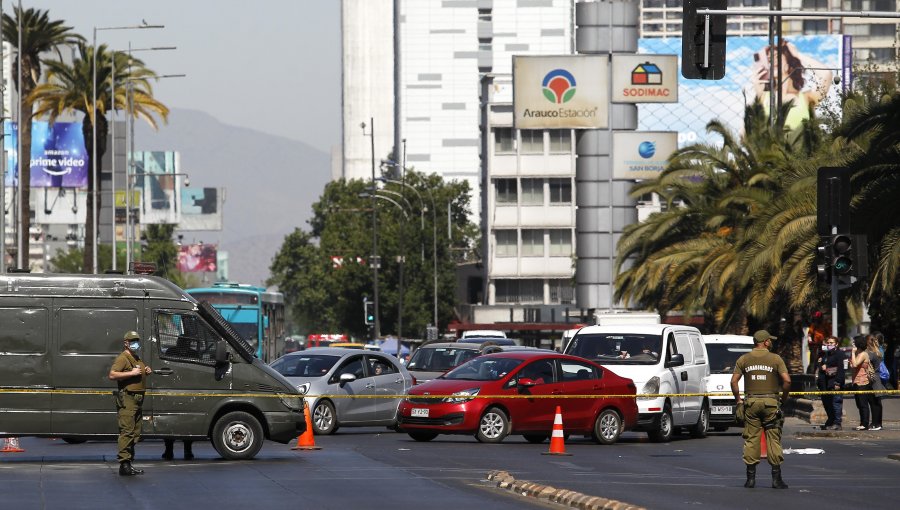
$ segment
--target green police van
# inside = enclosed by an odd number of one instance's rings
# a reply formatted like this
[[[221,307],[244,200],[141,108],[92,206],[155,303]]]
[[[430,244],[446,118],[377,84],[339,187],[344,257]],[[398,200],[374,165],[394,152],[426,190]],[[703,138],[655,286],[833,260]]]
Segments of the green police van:
[[[228,459],[250,459],[257,454],[266,439],[286,444],[306,430],[301,397],[289,382],[254,356],[253,350],[208,303],[199,303],[171,282],[157,277],[138,275],[80,275],[8,273],[0,277],[0,437],[17,436],[61,437],[70,442],[115,438],[118,433],[113,391],[117,385],[107,377],[114,358],[123,350],[123,333],[134,329],[142,338],[140,356],[155,372],[146,379],[147,389],[144,404],[143,438],[210,439],[221,457]]]

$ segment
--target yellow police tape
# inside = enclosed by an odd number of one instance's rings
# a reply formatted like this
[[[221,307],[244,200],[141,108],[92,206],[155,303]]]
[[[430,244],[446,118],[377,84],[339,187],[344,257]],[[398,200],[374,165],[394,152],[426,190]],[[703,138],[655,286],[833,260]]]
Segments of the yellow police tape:
[[[510,395],[473,395],[445,394],[411,395],[416,399],[443,399],[447,398],[462,399],[542,399],[546,398],[557,399],[636,398],[645,399],[680,397],[732,397],[732,392],[708,392],[706,393],[643,394],[569,395],[532,395],[528,394]],[[408,395],[370,395],[324,394],[266,393],[196,392],[176,392],[160,390],[147,390],[144,395],[166,397],[209,397],[296,398],[363,399],[394,399]],[[111,395],[112,390],[53,389],[45,388],[0,388],[0,394],[52,394],[75,395]],[[790,396],[854,395],[865,394],[888,395],[900,395],[900,390],[844,390],[840,391],[789,391]]]

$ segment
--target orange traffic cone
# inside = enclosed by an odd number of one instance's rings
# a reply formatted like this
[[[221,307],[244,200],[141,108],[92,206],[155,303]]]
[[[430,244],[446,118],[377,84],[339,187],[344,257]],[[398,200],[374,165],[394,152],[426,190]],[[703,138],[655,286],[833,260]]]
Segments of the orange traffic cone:
[[[572,455],[565,452],[564,435],[561,407],[557,406],[553,425],[550,443],[550,448],[548,452],[541,453],[544,455],[558,455],[565,456]]]
[[[316,446],[315,443],[311,417],[308,406],[304,399],[304,414],[306,427],[304,432],[299,436],[297,444],[290,449],[294,450],[317,450],[322,448]]]
[[[764,427],[761,431],[760,450],[760,458],[767,458],[767,450],[766,431]]]
[[[5,453],[15,453],[24,452],[25,450],[20,447],[18,437],[7,437],[5,440],[4,445],[0,452]]]

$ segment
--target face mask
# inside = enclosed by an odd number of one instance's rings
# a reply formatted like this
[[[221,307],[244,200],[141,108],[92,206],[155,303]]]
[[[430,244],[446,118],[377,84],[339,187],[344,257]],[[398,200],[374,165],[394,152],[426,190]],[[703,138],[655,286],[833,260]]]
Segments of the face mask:
[[[825,344],[827,345],[822,346],[825,351],[830,351],[834,349],[834,346]]]
[[[133,353],[138,351],[140,346],[140,342],[138,341],[130,341],[128,345],[129,351],[130,349]]]

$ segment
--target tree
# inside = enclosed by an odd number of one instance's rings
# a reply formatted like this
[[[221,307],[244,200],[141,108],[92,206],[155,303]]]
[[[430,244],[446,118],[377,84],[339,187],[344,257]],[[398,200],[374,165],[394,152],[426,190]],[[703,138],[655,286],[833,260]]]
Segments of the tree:
[[[437,175],[423,175],[410,170],[405,173],[406,186],[388,182],[379,193],[392,199],[404,210],[385,200],[377,200],[379,272],[379,314],[383,333],[397,332],[400,303],[399,276],[401,260],[404,272],[403,311],[403,336],[414,336],[424,332],[426,325],[433,322],[434,283],[434,261],[437,260],[439,324],[447,324],[454,316],[455,263],[458,259],[470,256],[474,251],[477,228],[469,222],[468,185],[464,182],[443,182]],[[309,231],[298,229],[286,237],[271,266],[272,276],[268,283],[278,285],[290,306],[294,319],[303,324],[308,332],[351,332],[358,336],[366,335],[363,312],[363,298],[372,299],[372,271],[369,259],[372,252],[371,199],[361,196],[372,183],[359,180],[329,182],[313,209],[313,216],[309,221]],[[449,203],[452,238],[447,237],[447,209]]]
[[[84,269],[83,265],[84,259],[82,248],[73,248],[67,251],[59,250],[55,256],[51,258],[50,262],[51,272],[64,273],[83,273]],[[98,254],[98,259],[99,267],[104,269],[111,268],[111,259],[112,251],[111,246],[105,245],[101,245]],[[121,252],[117,254],[117,267],[125,267],[125,253]]]
[[[4,40],[19,50],[13,65],[13,72],[15,76],[12,81],[22,98],[22,118],[19,123],[18,137],[20,137],[23,157],[19,158],[19,182],[22,198],[20,204],[18,229],[22,234],[22,259],[27,268],[30,251],[30,241],[29,237],[30,225],[30,187],[31,171],[30,166],[32,138],[33,100],[30,95],[40,81],[42,73],[42,62],[41,55],[55,50],[61,59],[59,46],[73,44],[83,40],[82,36],[72,33],[72,27],[66,26],[62,20],[50,20],[48,11],[30,8],[21,12],[16,5],[13,10],[14,18],[7,14],[2,15],[2,28]],[[21,21],[22,31],[22,47],[18,49],[19,41],[19,25]],[[20,76],[22,90],[18,90]]]
[[[185,288],[186,280],[177,267],[179,249],[173,241],[173,235],[176,225],[172,224],[148,224],[144,230],[144,235],[146,239],[146,245],[142,250],[142,261],[155,263],[157,269],[154,275],[168,279],[180,287]]]
[[[125,110],[128,114],[145,119],[153,128],[157,128],[156,115],[165,121],[170,109],[154,98],[149,80],[156,77],[154,72],[146,68],[141,60],[133,58],[122,52],[109,52],[104,44],[97,47],[96,60],[97,102],[93,105],[94,65],[94,48],[80,41],[77,45],[78,52],[71,64],[61,61],[45,61],[48,71],[47,82],[37,86],[31,94],[31,99],[37,106],[34,116],[47,115],[51,123],[64,113],[79,112],[85,116],[82,125],[86,151],[90,156],[90,160],[97,162],[98,176],[102,169],[100,164],[105,153],[108,133],[108,121],[105,115],[114,108]],[[94,228],[93,219],[89,212],[85,225],[84,269],[90,273],[93,263],[93,240],[98,236]],[[100,183],[94,183],[93,172],[88,172],[87,210],[92,211],[96,199],[96,208],[100,209],[101,196]],[[112,65],[115,58],[116,77],[115,97],[111,97]],[[95,122],[97,130],[97,154],[93,153],[93,126]],[[126,102],[126,92],[131,89],[131,102]]]

